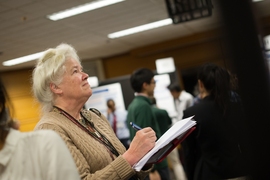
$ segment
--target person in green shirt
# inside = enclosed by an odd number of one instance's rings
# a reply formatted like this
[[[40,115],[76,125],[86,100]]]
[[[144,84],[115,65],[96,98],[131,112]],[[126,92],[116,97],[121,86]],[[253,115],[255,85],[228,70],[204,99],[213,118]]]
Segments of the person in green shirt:
[[[157,106],[155,97],[151,97],[150,99],[151,99],[152,106],[152,110],[156,117],[156,119],[158,123],[161,134],[162,135],[170,128],[172,124],[172,120],[169,115],[167,111],[164,109],[162,109]]]
[[[153,96],[154,92],[155,85],[154,74],[150,69],[145,68],[141,68],[134,71],[131,76],[130,79],[131,86],[135,93],[135,97],[128,107],[128,112],[127,119],[128,123],[133,122],[142,128],[147,127],[151,127],[155,132],[158,139],[162,135],[157,121],[155,116],[152,110],[151,102],[152,101],[148,98]],[[155,174],[157,170],[161,179],[162,180],[170,180],[169,168],[168,167],[167,159],[165,158],[163,161],[155,165],[152,172]],[[135,137],[136,131],[131,127],[129,127],[130,133],[130,141]],[[149,180],[149,177],[145,178]],[[151,172],[150,175],[151,177]]]

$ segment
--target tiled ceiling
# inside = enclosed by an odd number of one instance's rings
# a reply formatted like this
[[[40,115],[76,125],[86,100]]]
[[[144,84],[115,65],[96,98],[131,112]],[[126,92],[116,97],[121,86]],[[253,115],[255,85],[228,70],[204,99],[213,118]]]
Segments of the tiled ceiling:
[[[174,25],[170,25],[136,34],[116,39],[111,39],[107,38],[107,34],[117,31],[152,22],[168,18],[167,7],[166,9],[165,0],[129,0],[99,9],[54,22],[47,19],[46,15],[89,2],[89,0],[0,0],[0,71],[18,70],[19,69],[33,67],[36,61],[33,61],[19,65],[8,67],[2,65],[3,61],[43,51],[50,47],[54,47],[63,42],[68,43],[74,46],[82,60],[98,59],[126,52],[135,48],[163,41],[200,32],[219,27],[221,24],[218,5],[212,0],[213,6],[213,16]],[[270,0],[266,0],[255,4],[259,10],[260,16],[268,16],[270,13]]]

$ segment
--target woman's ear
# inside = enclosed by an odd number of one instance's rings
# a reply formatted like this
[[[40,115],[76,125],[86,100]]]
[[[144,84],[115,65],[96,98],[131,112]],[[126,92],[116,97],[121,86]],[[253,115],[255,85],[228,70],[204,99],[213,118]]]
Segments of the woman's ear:
[[[200,80],[198,80],[199,89],[200,97],[201,98],[203,98],[209,95],[209,92],[206,90],[204,85],[202,81]]]
[[[198,78],[198,87],[201,87],[202,85],[201,79],[200,81]]]
[[[204,86],[204,85],[201,80],[198,80],[198,87],[200,92],[205,89]]]
[[[62,91],[58,86],[53,83],[50,83],[50,88],[53,93],[57,94],[61,94],[62,92]]]

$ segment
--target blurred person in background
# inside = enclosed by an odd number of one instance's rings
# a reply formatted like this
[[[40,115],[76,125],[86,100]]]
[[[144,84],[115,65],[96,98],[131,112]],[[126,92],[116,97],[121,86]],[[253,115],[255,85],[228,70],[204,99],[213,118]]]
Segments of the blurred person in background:
[[[161,109],[157,107],[156,100],[154,97],[151,97],[151,100],[153,108],[152,109],[156,117],[156,119],[158,122],[160,130],[162,135],[170,128],[172,124],[172,120],[169,115],[167,111],[165,109]],[[176,180],[184,180],[186,179],[184,170],[180,161],[177,148],[176,148],[168,155],[167,160],[169,160],[169,164],[171,164],[171,168],[173,169],[174,176]]]
[[[155,132],[149,127],[143,129],[137,132],[127,151],[123,145],[116,136],[107,119],[97,110],[93,108],[89,110],[83,109],[86,102],[92,95],[92,90],[88,82],[88,75],[84,72],[79,58],[75,50],[71,45],[65,44],[61,44],[55,48],[48,49],[38,61],[33,73],[33,85],[32,89],[37,100],[41,103],[43,112],[42,117],[35,128],[36,130],[43,129],[52,129],[60,135],[68,147],[76,163],[81,179],[90,180],[105,179],[103,180],[118,179],[127,180],[131,178],[136,179],[143,179],[150,171],[152,167],[144,167],[141,172],[137,172],[131,167],[136,163],[150,150],[154,147],[156,139]]]
[[[182,89],[181,88],[177,83],[172,83],[167,87],[171,94],[174,100],[175,107],[177,114],[177,118],[173,118],[173,124],[178,121],[183,119],[183,111],[189,107],[191,107],[194,103],[194,99],[193,95],[189,93]]]
[[[168,112],[164,109],[162,109],[157,106],[156,99],[155,97],[150,97],[151,102],[152,106],[152,112],[153,110],[155,117],[156,115],[156,119],[158,123],[158,125],[162,136],[171,126],[172,124],[172,121],[170,117],[169,116]]]
[[[225,69],[214,64],[207,63],[201,67],[198,72],[198,82],[201,99],[200,103],[194,105],[184,111],[184,118],[195,115],[193,119],[197,122],[196,128],[183,142],[186,167],[186,172],[189,180],[217,180],[221,179],[240,180],[244,180],[248,179],[248,159],[249,149],[247,141],[247,130],[245,126],[245,116],[241,101],[240,96],[232,90],[231,79],[229,72]]]
[[[157,138],[161,138],[161,134],[158,123],[152,109],[150,97],[152,97],[154,93],[155,83],[154,77],[154,73],[150,69],[144,68],[140,68],[135,70],[130,77],[130,82],[133,89],[135,93],[135,97],[129,105],[128,108],[128,123],[132,122],[136,124],[141,127],[152,127],[156,134]],[[154,168],[147,179],[151,178],[156,175],[160,174],[159,175],[162,180],[170,180],[169,168],[168,167],[167,159],[165,159],[159,163],[154,165]],[[131,140],[136,137],[136,132],[133,128],[129,126],[130,132],[130,136]]]
[[[116,108],[116,107],[115,103],[113,99],[108,99],[107,102],[107,119],[109,120],[110,124],[114,131],[116,135],[121,142],[128,150],[130,142],[129,138],[130,136],[129,130],[127,126],[127,111],[125,110],[120,109]]]
[[[23,133],[17,130],[19,127],[19,123],[13,120],[12,115],[14,111],[2,81],[0,80],[0,180],[9,179],[14,180],[18,179],[39,180],[57,180],[61,179],[70,180],[80,180],[79,175],[73,159],[67,147],[59,135],[53,131],[49,130],[44,130],[33,132],[27,132]]]
[[[193,102],[193,105],[199,103],[201,100],[201,96],[199,90],[198,83],[194,86],[194,90],[193,93],[195,96],[193,100],[194,104]]]
[[[194,97],[189,93],[182,89],[178,83],[174,82],[175,83],[172,83],[167,87],[171,94],[174,100],[174,103],[177,116],[172,120],[174,125],[177,121],[179,121],[183,119],[183,111],[188,108],[194,105]],[[182,143],[170,153],[168,157],[174,169],[175,175],[176,173],[176,178],[180,180],[186,180],[186,177],[183,165],[183,163],[185,160],[182,154],[183,154],[183,150]]]

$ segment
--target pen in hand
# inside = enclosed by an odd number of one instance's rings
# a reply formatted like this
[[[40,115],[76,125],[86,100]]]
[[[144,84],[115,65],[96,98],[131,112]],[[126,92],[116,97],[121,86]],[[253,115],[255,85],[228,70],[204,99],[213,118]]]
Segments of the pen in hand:
[[[136,123],[130,122],[130,124],[136,131],[137,129],[137,131],[142,129],[142,128],[135,124]]]

